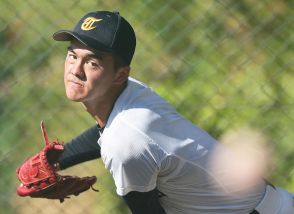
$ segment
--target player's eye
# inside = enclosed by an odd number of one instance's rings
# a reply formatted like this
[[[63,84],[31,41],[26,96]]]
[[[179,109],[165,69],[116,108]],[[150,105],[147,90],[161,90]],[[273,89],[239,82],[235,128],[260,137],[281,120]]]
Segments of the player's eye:
[[[85,63],[91,68],[89,69],[95,69],[93,70],[98,69],[100,68],[100,67],[99,63],[93,60],[90,60]]]
[[[66,58],[69,63],[74,63],[77,58],[77,55],[76,57],[75,53],[69,51],[67,54],[67,57]]]
[[[76,55],[73,53],[69,52],[68,54],[68,58],[73,59],[77,59]]]

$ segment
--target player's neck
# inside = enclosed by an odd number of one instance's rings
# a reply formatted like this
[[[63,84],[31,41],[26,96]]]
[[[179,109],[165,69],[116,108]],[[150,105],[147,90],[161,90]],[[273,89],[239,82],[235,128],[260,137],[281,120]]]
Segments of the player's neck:
[[[96,121],[99,125],[101,127],[105,127],[106,124],[109,116],[111,113],[114,105],[117,99],[122,92],[126,86],[125,84],[119,87],[115,88],[112,88],[109,93],[108,93],[103,97],[96,100],[87,102],[88,101],[83,102],[83,104],[86,110]]]

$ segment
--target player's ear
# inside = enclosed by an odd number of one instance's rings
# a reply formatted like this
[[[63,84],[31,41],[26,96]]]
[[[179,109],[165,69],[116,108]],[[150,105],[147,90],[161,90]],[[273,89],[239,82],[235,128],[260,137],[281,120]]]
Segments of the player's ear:
[[[118,68],[115,75],[114,84],[121,84],[123,83],[128,79],[130,71],[130,66],[124,66],[119,68]]]

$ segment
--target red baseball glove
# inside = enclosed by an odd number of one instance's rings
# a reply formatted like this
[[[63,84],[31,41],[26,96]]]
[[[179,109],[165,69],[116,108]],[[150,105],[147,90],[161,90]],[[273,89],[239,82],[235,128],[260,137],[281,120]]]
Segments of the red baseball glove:
[[[20,167],[16,170],[18,178],[21,183],[16,192],[20,196],[28,196],[36,198],[58,199],[62,202],[71,195],[75,195],[76,196],[85,191],[91,188],[96,191],[92,186],[96,182],[97,178],[94,176],[88,177],[66,176],[62,176],[58,174],[56,169],[54,166],[57,164],[58,160],[64,149],[64,145],[57,140],[51,143],[49,142],[47,134],[43,122],[41,122],[41,128],[45,142],[45,146],[40,152],[26,160]]]

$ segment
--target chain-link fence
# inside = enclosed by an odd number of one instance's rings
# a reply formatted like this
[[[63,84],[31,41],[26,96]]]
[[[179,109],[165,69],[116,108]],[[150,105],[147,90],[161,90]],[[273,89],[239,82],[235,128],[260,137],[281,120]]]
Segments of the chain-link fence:
[[[15,175],[15,168],[27,157],[38,151],[42,146],[42,137],[39,126],[41,120],[45,121],[51,139],[57,138],[67,141],[84,130],[94,122],[77,103],[71,103],[64,97],[63,82],[63,63],[67,44],[53,42],[52,33],[62,28],[69,29],[87,12],[95,10],[117,10],[132,23],[136,31],[138,43],[132,67],[132,75],[149,84],[161,95],[174,105],[178,111],[217,138],[229,130],[238,127],[248,126],[259,130],[267,135],[273,148],[273,170],[270,177],[272,182],[294,191],[294,134],[293,130],[294,116],[293,29],[293,2],[286,0],[242,0],[238,1],[232,0],[148,0],[144,1],[118,0],[99,1],[63,0],[38,1],[30,0],[1,0],[0,7],[0,151],[1,197],[0,201],[1,213],[24,213],[29,214],[40,213],[129,213],[123,202],[115,193],[115,188],[111,177],[100,160],[91,161],[65,170],[63,174],[95,175],[99,178],[96,187],[101,191],[97,193],[90,191],[66,201],[62,204],[56,201],[17,197],[15,192],[18,182]]]

